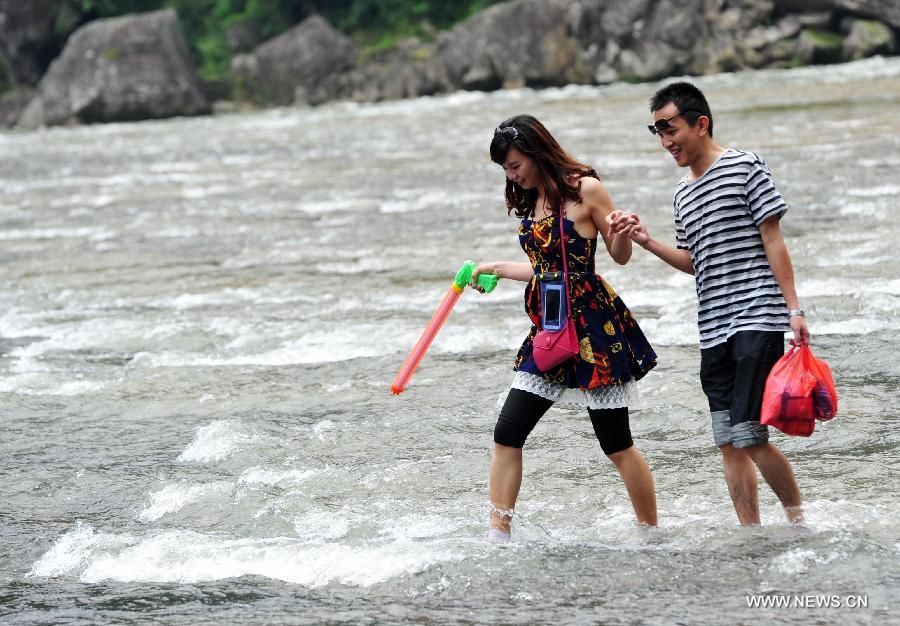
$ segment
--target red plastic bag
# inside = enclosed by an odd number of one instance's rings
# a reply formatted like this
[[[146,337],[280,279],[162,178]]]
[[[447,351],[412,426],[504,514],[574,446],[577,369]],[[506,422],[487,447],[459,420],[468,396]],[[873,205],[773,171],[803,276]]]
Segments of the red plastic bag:
[[[788,435],[810,436],[814,430],[816,419],[826,420],[833,418],[837,410],[837,396],[830,370],[827,363],[815,358],[807,344],[799,347],[794,346],[774,365],[766,381],[760,420],[762,424],[771,425]]]
[[[818,381],[806,368],[800,349],[792,347],[773,367],[768,376],[765,387],[760,418],[761,424],[770,425],[789,435],[810,436],[815,428],[815,424],[812,393]]]
[[[813,406],[815,419],[824,421],[832,419],[836,415],[838,404],[838,399],[830,368],[825,361],[815,358],[808,345],[804,345],[800,349],[806,370],[817,379],[817,383],[813,390]]]

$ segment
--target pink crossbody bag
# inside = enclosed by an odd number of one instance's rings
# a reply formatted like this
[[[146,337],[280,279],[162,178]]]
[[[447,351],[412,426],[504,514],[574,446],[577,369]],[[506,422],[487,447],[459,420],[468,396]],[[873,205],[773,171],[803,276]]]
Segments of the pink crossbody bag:
[[[565,208],[563,204],[560,208],[560,227],[561,247],[563,262],[563,282],[565,286],[566,302],[566,324],[558,331],[542,330],[537,333],[533,340],[533,358],[538,368],[545,372],[567,361],[579,353],[579,343],[572,315],[568,276],[564,226],[565,216]]]

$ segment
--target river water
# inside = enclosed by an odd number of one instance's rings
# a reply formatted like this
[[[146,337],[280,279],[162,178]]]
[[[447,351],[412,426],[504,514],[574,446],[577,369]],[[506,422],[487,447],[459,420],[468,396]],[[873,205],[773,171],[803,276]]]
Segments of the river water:
[[[645,129],[653,84],[461,94],[371,105],[339,104],[208,117],[0,134],[0,612],[0,622],[14,624],[177,623],[304,623],[821,624],[888,623],[900,600],[900,462],[900,261],[900,59],[875,59],[848,65],[706,77],[697,81],[712,101],[720,143],[762,153],[791,208],[783,223],[817,354],[833,366],[840,396],[840,415],[806,439],[772,435],[793,463],[807,508],[807,525],[789,527],[772,492],[761,484],[762,527],[739,528],[727,494],[700,388],[693,282],[638,248],[625,268],[598,255],[598,268],[632,308],[659,354],[659,366],[640,383],[641,404],[632,410],[632,429],[655,474],[661,527],[638,529],[618,475],[599,449],[585,414],[552,408],[525,446],[525,474],[511,544],[485,542],[488,470],[498,402],[509,387],[514,352],[528,329],[520,283],[504,280],[490,296],[466,291],[404,394],[391,397],[388,386],[464,260],[524,259],[502,200],[503,174],[486,153],[496,123],[520,111],[536,114],[569,150],[598,168],[618,207],[639,211],[654,233],[672,239],[671,193],[680,172]],[[754,594],[789,598],[791,608],[751,608]]]

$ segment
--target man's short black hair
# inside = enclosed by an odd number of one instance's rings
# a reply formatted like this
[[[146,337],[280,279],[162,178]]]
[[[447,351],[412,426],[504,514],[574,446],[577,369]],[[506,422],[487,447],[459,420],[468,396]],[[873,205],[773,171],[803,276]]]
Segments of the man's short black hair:
[[[708,103],[704,95],[699,88],[688,82],[677,82],[665,86],[656,92],[650,101],[650,111],[655,112],[672,102],[689,125],[694,126],[701,115],[706,116],[709,120],[709,135],[713,136],[713,117]]]

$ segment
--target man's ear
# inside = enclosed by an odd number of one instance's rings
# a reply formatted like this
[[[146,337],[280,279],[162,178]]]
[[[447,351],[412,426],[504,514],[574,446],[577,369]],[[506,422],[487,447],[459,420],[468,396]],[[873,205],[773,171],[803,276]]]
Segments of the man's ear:
[[[708,135],[709,125],[709,119],[706,115],[702,115],[696,120],[695,126],[700,136]]]

